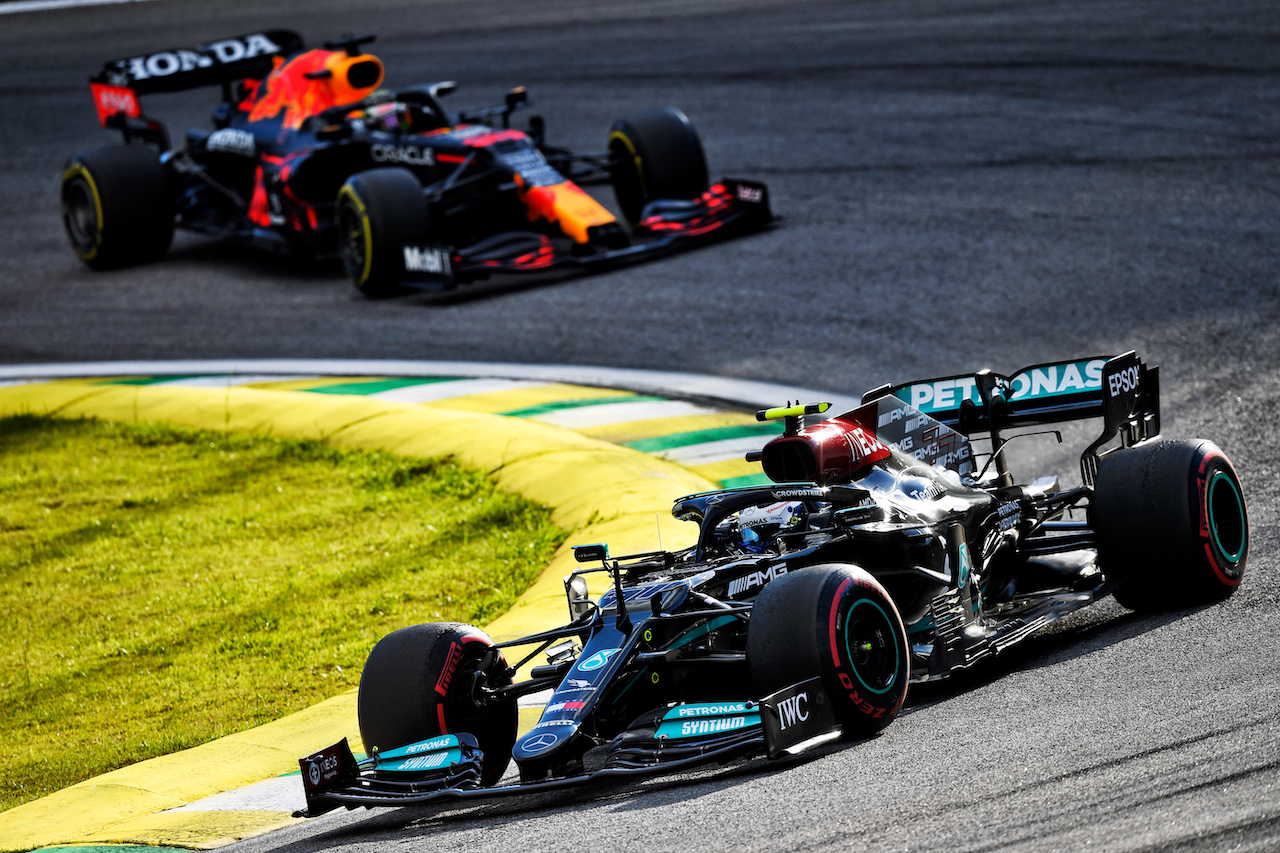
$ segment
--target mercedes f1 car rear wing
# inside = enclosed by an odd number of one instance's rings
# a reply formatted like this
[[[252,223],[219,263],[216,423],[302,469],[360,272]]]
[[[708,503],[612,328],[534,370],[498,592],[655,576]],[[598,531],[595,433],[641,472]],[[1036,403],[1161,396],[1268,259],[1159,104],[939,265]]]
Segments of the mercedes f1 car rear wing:
[[[1124,354],[1042,364],[1024,368],[1009,378],[986,370],[973,374],[951,376],[881,387],[868,392],[863,398],[865,403],[890,394],[945,425],[969,436],[978,431],[990,431],[995,454],[1003,443],[998,432],[1003,429],[1050,424],[1100,416],[1104,421],[1103,433],[1081,455],[1082,479],[1087,486],[1093,483],[1101,458],[1116,448],[1100,449],[1119,435],[1121,448],[1156,437],[1160,431],[1158,367],[1148,366],[1132,351]]]

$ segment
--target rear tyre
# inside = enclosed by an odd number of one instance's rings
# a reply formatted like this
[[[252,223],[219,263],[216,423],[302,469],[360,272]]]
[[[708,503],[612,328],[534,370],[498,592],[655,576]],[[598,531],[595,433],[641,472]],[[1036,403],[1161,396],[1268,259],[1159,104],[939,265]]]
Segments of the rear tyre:
[[[401,628],[380,640],[369,656],[362,673],[358,696],[358,719],[365,750],[371,754],[444,734],[465,732],[475,736],[483,753],[482,784],[495,785],[506,770],[516,738],[517,712],[516,702],[484,703],[480,688],[511,684],[504,658],[497,652],[486,669],[481,669],[494,643],[479,629],[460,623],[432,623]]]
[[[404,271],[404,244],[425,242],[430,232],[429,210],[420,182],[410,170],[402,168],[387,168],[361,172],[349,178],[339,191],[337,199],[336,222],[341,260],[348,278],[366,296],[378,298],[402,293],[401,279]]]
[[[83,262],[97,270],[113,269],[156,259],[168,251],[175,227],[168,175],[155,150],[145,145],[117,145],[93,149],[73,156],[63,171],[60,194],[63,223],[72,249]]]
[[[910,661],[906,633],[897,608],[882,585],[866,571],[853,565],[817,565],[791,572],[769,583],[757,598],[752,611],[747,643],[747,659],[755,692],[762,697],[818,674],[847,736],[866,737],[886,727],[898,713],[907,693]]]
[[[1247,506],[1238,477],[1229,459],[1213,442],[1201,440],[1163,442],[1115,452],[1104,459],[1095,484],[1090,519],[1096,535],[1099,562],[1105,573],[1122,579],[1114,595],[1124,606],[1145,612],[1223,600],[1237,588],[1246,570],[1249,547]]]
[[[608,143],[611,165],[611,178],[617,201],[624,215],[633,225],[639,222],[644,206],[655,199],[693,199],[701,195],[708,187],[708,169],[700,138],[687,117],[678,109],[666,108],[618,120],[611,128]]]

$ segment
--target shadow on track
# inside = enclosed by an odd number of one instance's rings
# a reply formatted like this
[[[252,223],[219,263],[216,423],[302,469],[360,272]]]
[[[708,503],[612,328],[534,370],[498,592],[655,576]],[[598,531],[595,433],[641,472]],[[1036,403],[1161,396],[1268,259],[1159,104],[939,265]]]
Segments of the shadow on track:
[[[161,266],[183,263],[194,263],[216,265],[228,273],[256,278],[268,276],[282,280],[307,280],[326,283],[342,280],[343,272],[338,259],[310,259],[306,257],[274,253],[260,248],[197,235],[184,235],[175,239],[175,245],[167,254],[148,266]]]
[[[1013,674],[1050,668],[1065,661],[1084,656],[1135,638],[1217,605],[1209,604],[1163,613],[1140,613],[1129,611],[1108,598],[1061,620],[999,655],[996,659],[981,664],[970,670],[962,670],[944,680],[911,685],[903,715],[974,690],[980,689]]]
[[[323,260],[273,253],[263,249],[209,238],[192,237],[175,246],[162,258],[147,265],[158,268],[170,267],[180,274],[185,266],[217,267],[222,274],[257,280],[269,278],[286,287],[291,285],[342,286],[352,301],[398,304],[411,308],[430,309],[477,303],[533,290],[571,283],[583,278],[609,273],[621,268],[568,270],[521,276],[508,275],[460,285],[451,290],[434,291],[405,288],[397,293],[380,297],[368,297],[356,290],[345,277],[340,260],[334,259]]]

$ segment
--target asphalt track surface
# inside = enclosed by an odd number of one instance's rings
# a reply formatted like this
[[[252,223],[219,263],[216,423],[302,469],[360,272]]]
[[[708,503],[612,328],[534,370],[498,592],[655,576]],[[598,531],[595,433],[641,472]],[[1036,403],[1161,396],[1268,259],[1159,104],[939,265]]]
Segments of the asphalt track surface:
[[[1274,850],[1280,843],[1280,667],[1276,425],[1280,417],[1280,19],[1274,2],[998,2],[907,0],[830,4],[748,2],[336,3],[159,2],[6,16],[0,41],[0,361],[9,363],[132,358],[281,357],[421,358],[577,364],[687,371],[858,393],[883,382],[1136,349],[1161,366],[1164,434],[1215,438],[1237,463],[1249,501],[1254,545],[1245,584],[1225,605],[1142,617],[1107,602],[949,687],[916,691],[903,716],[880,737],[772,767],[760,762],[610,789],[461,808],[352,812],[237,845],[237,851],[433,849],[1036,850]],[[57,175],[67,154],[111,139],[97,129],[84,79],[106,59],[284,24],[315,42],[346,31],[377,31],[391,86],[433,79],[459,80],[458,104],[494,103],[510,85],[527,85],[556,142],[596,150],[613,118],[658,104],[682,106],[702,132],[713,173],[764,178],[785,221],[767,234],[615,272],[553,283],[489,283],[452,294],[366,302],[333,270],[298,270],[285,262],[183,236],[161,264],[105,275],[84,270],[66,249],[55,207]],[[1014,473],[1071,472],[1087,432],[1069,428],[1065,448],[1028,438]],[[154,99],[154,111],[177,127],[202,123],[212,102],[181,95]]]

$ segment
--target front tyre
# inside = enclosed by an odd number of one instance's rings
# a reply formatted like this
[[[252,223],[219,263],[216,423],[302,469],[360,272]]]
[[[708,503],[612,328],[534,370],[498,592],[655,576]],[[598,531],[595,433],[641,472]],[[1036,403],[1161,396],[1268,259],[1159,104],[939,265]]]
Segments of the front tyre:
[[[619,120],[612,126],[608,139],[611,180],[619,206],[627,220],[634,225],[640,221],[644,206],[651,201],[662,199],[686,200],[699,197],[708,188],[708,171],[704,152],[699,136],[684,113],[674,108],[666,108]]]
[[[493,641],[481,630],[461,623],[431,623],[402,628],[382,638],[373,649],[362,672],[358,696],[359,727],[366,752],[383,751],[448,733],[471,733],[483,752],[482,783],[488,787],[499,782],[509,762],[517,728],[517,708],[514,700],[500,703],[484,700],[484,689],[511,683],[504,657],[493,648]]]
[[[1144,612],[1225,600],[1239,585],[1246,569],[1249,547],[1249,527],[1245,497],[1232,463],[1216,444],[1206,440],[1162,442],[1114,452],[1104,458],[1095,483],[1090,519],[1096,534],[1099,564],[1108,575],[1123,579],[1114,594],[1124,606]]]
[[[747,659],[755,693],[764,696],[819,674],[840,723],[848,736],[866,737],[886,727],[898,713],[907,693],[910,661],[906,632],[897,608],[882,585],[866,571],[853,565],[829,564],[794,570],[768,584],[757,598],[752,611],[747,643]]]
[[[168,250],[174,234],[174,217],[167,173],[156,152],[151,147],[140,145],[113,145],[79,153],[71,158],[63,172],[60,193],[62,219],[71,248],[83,262],[97,270],[113,269],[157,259]]]
[[[402,168],[386,168],[361,172],[351,177],[339,190],[336,207],[336,223],[341,260],[348,278],[366,296],[377,298],[394,295],[402,290],[401,282],[404,272],[404,248],[406,244],[425,242],[429,232],[429,210],[420,182],[410,170]]]

